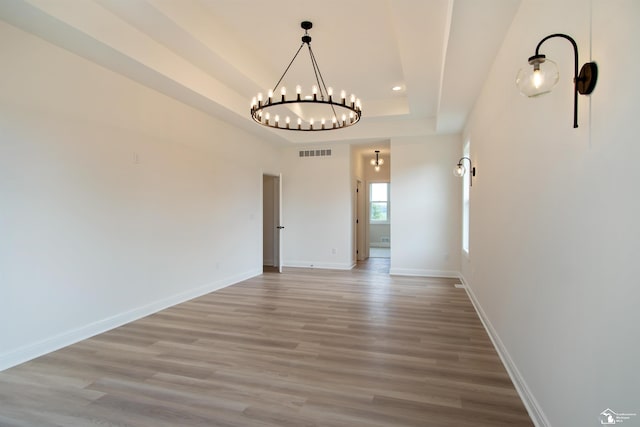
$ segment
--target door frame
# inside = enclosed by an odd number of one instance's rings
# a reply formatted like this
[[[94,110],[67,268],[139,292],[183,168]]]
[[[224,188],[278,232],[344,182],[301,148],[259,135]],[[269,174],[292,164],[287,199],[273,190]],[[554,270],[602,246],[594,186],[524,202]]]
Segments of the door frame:
[[[366,229],[367,221],[365,209],[366,197],[366,191],[363,180],[357,178],[356,183],[356,212],[355,225],[356,235],[355,240],[356,252],[355,257],[356,261],[362,261],[367,259],[369,255],[367,246],[366,245]]]
[[[365,207],[366,215],[366,245],[367,257],[371,256],[370,255],[371,239],[371,232],[370,211],[371,202],[370,198],[371,196],[370,194],[371,184],[378,183],[384,183],[388,184],[388,202],[389,224],[389,237],[391,242],[391,222],[390,218],[391,210],[391,192],[390,188],[391,184],[391,179],[373,179],[366,182],[366,209]]]
[[[262,173],[262,199],[263,213],[270,205],[273,210],[271,216],[272,220],[269,224],[265,224],[265,219],[263,214],[263,224],[262,233],[263,249],[262,262],[264,265],[264,243],[268,235],[273,243],[271,250],[273,256],[271,266],[277,268],[278,272],[282,272],[283,262],[282,258],[283,250],[282,237],[281,233],[284,228],[282,224],[282,174],[274,174]],[[271,200],[267,200],[264,189],[268,185],[272,185],[271,190],[268,194],[272,194]],[[269,182],[265,182],[265,178],[269,178]]]

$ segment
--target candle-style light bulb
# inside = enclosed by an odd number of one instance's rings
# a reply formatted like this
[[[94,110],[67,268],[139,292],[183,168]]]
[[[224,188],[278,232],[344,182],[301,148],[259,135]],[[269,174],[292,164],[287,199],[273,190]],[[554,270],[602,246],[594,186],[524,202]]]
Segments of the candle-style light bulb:
[[[268,99],[270,102],[273,96],[273,90],[270,89],[268,92]]]
[[[343,113],[341,118],[342,120],[342,126],[345,126],[346,124],[346,115],[344,114]]]
[[[258,105],[259,107],[262,103],[263,99],[263,95],[262,93],[258,93],[257,97]]]
[[[255,97],[253,97],[251,102],[251,106],[253,107],[257,106],[257,98]]]
[[[301,96],[301,87],[302,86],[298,85],[296,87],[296,94],[297,100],[300,100]]]
[[[297,122],[298,129],[302,129],[301,128],[302,121],[300,117],[299,119],[298,117]]]
[[[332,127],[335,128],[337,127],[337,118],[334,116],[333,115],[332,122]]]
[[[285,102],[286,91],[286,87],[283,86],[281,89],[281,101],[284,102]]]
[[[278,126],[279,119],[279,115],[275,115],[275,126]]]
[[[287,115],[285,120],[286,124],[286,128],[289,129],[290,127],[290,117],[288,116]]]
[[[538,65],[538,67],[536,70],[535,67],[532,76],[532,82],[535,88],[539,89],[542,84],[544,80],[541,72]]]
[[[330,99],[333,95],[333,89],[334,88],[330,87],[327,89],[327,93]]]

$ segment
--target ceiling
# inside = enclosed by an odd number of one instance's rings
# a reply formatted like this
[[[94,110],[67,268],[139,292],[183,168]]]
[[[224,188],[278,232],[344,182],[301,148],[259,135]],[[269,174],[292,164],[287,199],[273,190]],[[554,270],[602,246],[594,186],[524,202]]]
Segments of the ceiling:
[[[262,137],[282,144],[333,141],[349,141],[355,143],[384,142],[394,137],[460,132],[519,5],[519,0],[267,0],[13,0],[0,3],[0,18],[53,43],[209,114],[219,117]],[[313,21],[311,45],[327,85],[356,94],[362,101],[363,118],[356,126],[329,132],[302,132],[280,131],[256,125],[249,116],[250,99],[274,85],[300,45],[303,32],[299,23],[304,20]],[[309,58],[302,53],[282,83],[291,87],[298,83],[312,85],[313,79]],[[401,86],[401,91],[391,91],[393,86]]]

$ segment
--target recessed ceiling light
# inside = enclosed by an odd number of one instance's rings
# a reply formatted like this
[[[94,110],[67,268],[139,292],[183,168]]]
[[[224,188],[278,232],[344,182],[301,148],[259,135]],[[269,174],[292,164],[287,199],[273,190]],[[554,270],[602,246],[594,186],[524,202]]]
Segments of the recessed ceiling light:
[[[400,86],[395,86],[391,89],[394,91],[398,91],[402,90],[402,87]]]

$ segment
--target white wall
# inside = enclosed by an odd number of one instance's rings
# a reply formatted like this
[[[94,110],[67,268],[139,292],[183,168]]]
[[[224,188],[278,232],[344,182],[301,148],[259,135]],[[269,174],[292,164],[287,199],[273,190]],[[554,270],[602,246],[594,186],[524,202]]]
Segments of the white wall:
[[[515,19],[478,100],[465,134],[471,140],[471,154],[478,169],[471,194],[471,225],[470,260],[463,262],[464,278],[539,425],[568,426],[600,426],[599,413],[606,409],[639,415],[623,425],[640,424],[640,341],[638,335],[640,296],[639,284],[640,199],[638,195],[640,145],[637,138],[640,133],[637,77],[640,73],[640,2],[635,0],[553,1],[524,1]],[[581,64],[592,58],[599,64],[600,80],[591,97],[579,97],[579,129],[572,129],[572,84],[573,58],[570,43],[561,39],[547,40],[540,51],[558,62],[561,79],[553,93],[534,100],[521,97],[514,86],[514,75],[544,36],[557,32],[567,33],[577,40]]]
[[[386,248],[390,247],[390,224],[369,224],[369,243],[371,247],[384,247]]]
[[[0,60],[3,69],[0,84],[0,369],[12,365],[173,304],[257,274],[261,273],[262,193],[262,171],[277,172],[275,149],[232,127],[5,24],[0,21]]]
[[[283,223],[285,227],[281,235],[283,247],[283,262],[285,266],[347,269],[353,267],[353,232],[352,228],[353,210],[350,147],[345,144],[317,144],[307,147],[299,146],[283,149]],[[332,149],[332,156],[299,158],[299,150]]]
[[[392,245],[391,250],[391,274],[457,277],[460,263],[461,180],[454,177],[452,171],[460,156],[460,135],[440,136],[410,137],[392,139],[393,166],[391,170],[391,199],[392,203],[391,226]]]

